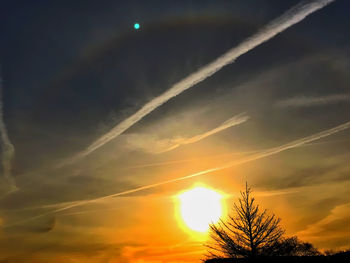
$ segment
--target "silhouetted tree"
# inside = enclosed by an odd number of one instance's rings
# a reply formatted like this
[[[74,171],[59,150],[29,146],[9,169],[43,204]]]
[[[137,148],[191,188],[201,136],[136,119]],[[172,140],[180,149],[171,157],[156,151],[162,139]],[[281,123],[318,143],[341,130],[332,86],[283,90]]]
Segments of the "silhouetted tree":
[[[208,252],[207,258],[231,257],[229,258],[246,257],[253,258],[259,256],[263,256],[272,255],[278,248],[281,244],[282,238],[284,231],[279,225],[280,219],[275,217],[275,215],[268,215],[266,210],[260,211],[259,205],[255,205],[255,198],[251,196],[251,190],[246,183],[246,188],[244,192],[241,192],[241,196],[238,200],[238,203],[234,203],[235,216],[229,215],[228,219],[226,222],[222,220],[217,224],[210,224],[210,235],[212,239],[212,244],[207,244]]]

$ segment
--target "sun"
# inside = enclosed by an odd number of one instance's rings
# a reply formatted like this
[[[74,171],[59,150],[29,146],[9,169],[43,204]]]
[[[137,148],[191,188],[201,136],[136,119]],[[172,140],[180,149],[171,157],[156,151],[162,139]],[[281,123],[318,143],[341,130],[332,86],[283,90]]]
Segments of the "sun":
[[[209,229],[209,225],[218,221],[222,214],[223,209],[222,204],[222,195],[215,191],[208,188],[202,187],[196,187],[177,195],[180,202],[180,214],[183,221],[187,226],[189,228],[195,231],[201,232],[205,232]]]

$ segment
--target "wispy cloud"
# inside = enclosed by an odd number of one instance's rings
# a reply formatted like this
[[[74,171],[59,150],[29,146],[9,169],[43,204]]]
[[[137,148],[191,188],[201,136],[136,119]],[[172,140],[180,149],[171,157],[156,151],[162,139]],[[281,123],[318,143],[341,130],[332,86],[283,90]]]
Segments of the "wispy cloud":
[[[6,193],[12,192],[17,190],[16,184],[11,172],[13,159],[14,159],[15,149],[9,138],[6,126],[4,120],[3,102],[2,93],[2,82],[3,84],[1,73],[1,67],[0,69],[0,143],[2,160],[2,165],[3,175],[9,187],[9,188]]]
[[[144,134],[133,134],[127,135],[127,143],[129,148],[140,149],[144,151],[156,154],[162,153],[173,150],[177,148],[182,145],[191,144],[197,142],[210,136],[232,127],[240,124],[245,122],[250,118],[244,113],[235,116],[229,119],[217,127],[201,134],[188,138],[182,138],[160,139],[154,135]]]
[[[350,102],[350,95],[344,94],[337,94],[333,95],[324,96],[316,97],[309,97],[303,96],[291,98],[279,101],[276,104],[276,106],[281,108],[292,107],[306,107],[322,105],[333,104],[341,102]]]
[[[267,197],[282,195],[286,195],[293,194],[300,192],[300,190],[296,188],[292,188],[284,190],[270,191],[265,191],[255,192],[255,194],[256,196]]]
[[[230,156],[245,155],[251,154],[264,151],[265,150],[254,150],[250,151],[246,151],[232,152],[214,155],[211,155],[194,158],[185,159],[177,160],[173,160],[161,162],[148,163],[130,166],[123,168],[124,169],[137,169],[142,168],[153,167],[169,165],[184,163],[198,161],[205,159],[211,159],[225,158]]]
[[[350,219],[350,203],[346,203],[341,205],[335,206],[326,217],[315,223],[310,225],[303,230],[298,232],[297,234],[302,237],[313,242],[318,242],[322,247],[329,246],[331,243],[332,248],[341,249],[347,249],[350,243],[349,238],[350,228],[348,223]],[[324,238],[327,237],[327,243]],[[338,227],[341,226],[341,228]]]
[[[5,228],[20,224],[55,213],[57,213],[76,207],[93,203],[104,201],[108,199],[129,194],[153,188],[168,184],[177,182],[185,180],[207,174],[250,162],[274,155],[287,150],[299,147],[306,144],[323,138],[339,132],[350,128],[350,121],[340,125],[312,135],[307,137],[302,138],[280,146],[268,149],[264,151],[254,154],[248,156],[241,159],[235,160],[226,164],[216,167],[205,170],[185,176],[156,183],[144,186],[139,187],[94,199],[84,200],[73,202],[67,206],[61,207],[61,204],[57,204],[60,208],[47,213],[41,214],[40,215],[11,224],[4,225],[1,227]]]
[[[293,7],[277,18],[269,23],[254,35],[247,39],[237,46],[231,49],[210,63],[191,74],[175,84],[168,90],[144,105],[141,109],[117,125],[108,132],[99,138],[84,150],[80,152],[72,158],[64,161],[69,163],[81,159],[115,138],[121,134],[154,110],[169,100],[209,77],[225,66],[234,62],[237,58],[277,35],[293,25],[303,20],[304,18],[334,1],[334,0],[317,0],[313,1],[304,1]]]

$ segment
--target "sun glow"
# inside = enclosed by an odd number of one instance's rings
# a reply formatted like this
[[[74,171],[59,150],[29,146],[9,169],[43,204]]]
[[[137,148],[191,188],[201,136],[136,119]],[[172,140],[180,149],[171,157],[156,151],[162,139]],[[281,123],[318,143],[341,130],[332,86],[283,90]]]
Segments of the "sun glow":
[[[217,222],[222,214],[223,208],[221,200],[222,199],[222,195],[215,191],[204,187],[196,187],[178,195],[180,202],[180,214],[183,221],[190,229],[200,232],[206,232],[209,228],[209,224]]]

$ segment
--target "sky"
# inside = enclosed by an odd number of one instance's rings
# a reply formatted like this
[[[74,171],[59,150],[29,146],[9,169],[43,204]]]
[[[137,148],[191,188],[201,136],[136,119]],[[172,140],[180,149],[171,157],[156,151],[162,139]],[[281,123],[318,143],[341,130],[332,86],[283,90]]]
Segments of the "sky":
[[[248,181],[259,204],[282,219],[281,223],[288,236],[296,235],[322,249],[350,249],[350,169],[349,164],[350,150],[350,74],[349,2],[345,0],[327,1],[269,0],[135,1],[83,1],[3,0],[0,12],[0,160],[0,262],[117,262],[136,263],[201,262],[209,234],[189,230],[179,216],[179,194],[196,186],[201,186],[221,192],[227,213]],[[326,3],[303,18],[299,12],[311,7],[310,3]],[[281,29],[297,13],[298,20]],[[224,64],[222,58],[227,52],[229,58]],[[139,22],[139,30],[133,27]]]

